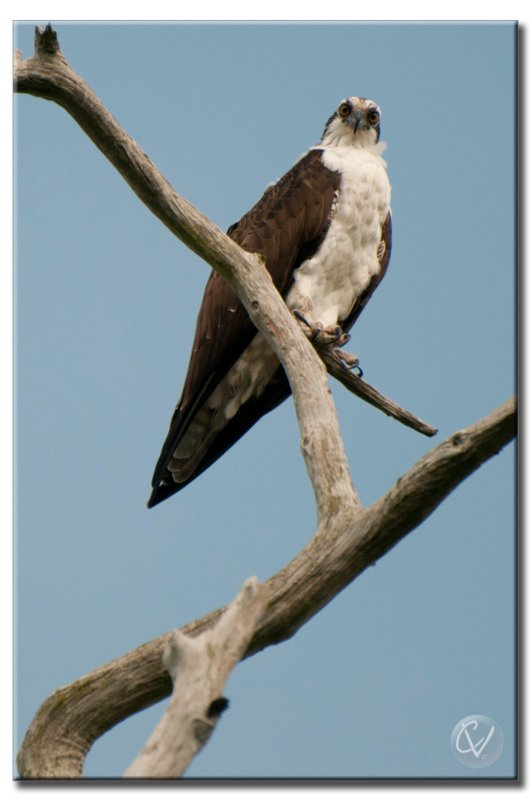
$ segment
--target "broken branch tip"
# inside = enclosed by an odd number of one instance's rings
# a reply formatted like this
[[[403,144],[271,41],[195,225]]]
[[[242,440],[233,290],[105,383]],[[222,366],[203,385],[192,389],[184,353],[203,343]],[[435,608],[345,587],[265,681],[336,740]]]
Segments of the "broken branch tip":
[[[52,27],[51,23],[48,23],[44,29],[38,26],[35,29],[35,51],[36,55],[53,55],[60,51],[57,33]]]

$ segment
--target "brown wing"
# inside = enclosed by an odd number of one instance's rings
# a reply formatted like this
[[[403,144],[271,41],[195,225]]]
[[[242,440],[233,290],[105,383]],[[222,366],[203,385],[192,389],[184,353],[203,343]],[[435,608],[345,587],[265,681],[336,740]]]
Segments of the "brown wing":
[[[340,180],[339,173],[327,169],[321,162],[321,150],[311,150],[293,166],[291,170],[273,186],[268,188],[256,205],[238,222],[229,228],[228,235],[247,251],[261,254],[278,290],[285,296],[290,287],[294,270],[316,251],[328,228],[331,209]],[[169,432],[154,472],[153,483],[155,490],[149,503],[153,505],[184,486],[180,483],[158,488],[161,480],[173,481],[166,468],[169,460],[196,412],[253,339],[256,331],[245,309],[227,283],[213,271],[207,283],[198,317],[190,362],[181,398],[172,418]],[[200,466],[194,477],[201,472],[229,447],[265,413],[270,410],[289,394],[287,380],[275,377],[276,391],[264,392],[262,403],[254,403],[239,419],[240,425],[231,425],[220,438],[219,443]]]

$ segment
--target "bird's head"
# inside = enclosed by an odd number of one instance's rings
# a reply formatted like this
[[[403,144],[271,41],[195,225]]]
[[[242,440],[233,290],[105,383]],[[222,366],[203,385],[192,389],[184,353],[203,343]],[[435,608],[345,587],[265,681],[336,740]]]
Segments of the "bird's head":
[[[357,97],[348,97],[341,101],[336,110],[327,121],[321,140],[321,144],[328,145],[338,145],[360,147],[365,147],[377,144],[380,137],[380,110],[377,104],[370,99]]]

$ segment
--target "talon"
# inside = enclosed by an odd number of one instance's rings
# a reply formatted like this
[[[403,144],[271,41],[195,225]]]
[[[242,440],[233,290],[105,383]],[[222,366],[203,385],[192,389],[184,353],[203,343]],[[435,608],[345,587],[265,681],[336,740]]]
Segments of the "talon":
[[[308,321],[303,315],[301,312],[296,309],[293,312],[293,313],[297,320],[298,320],[304,324],[310,329],[312,328],[312,327]]]
[[[317,342],[320,340],[323,328],[319,322],[312,323],[307,320],[300,311],[294,309],[293,313],[297,320],[303,324],[307,328],[306,335],[310,340],[312,342]]]
[[[314,323],[314,331],[312,335],[312,340],[322,345],[334,345],[336,348],[343,340],[344,335],[342,329],[339,325],[332,325],[324,327],[319,323]]]
[[[323,345],[333,344],[337,346],[344,344],[350,339],[350,335],[343,332],[341,325],[331,325],[324,327],[321,322],[315,321],[311,322],[298,310],[294,308],[293,313],[295,318],[307,328],[306,334],[312,343]]]
[[[318,322],[309,322],[300,311],[294,308],[293,313],[297,320],[303,324],[308,329],[305,333],[312,343],[327,343],[327,338],[322,325]]]
[[[337,344],[343,338],[344,334],[341,326],[338,325],[334,326],[330,326],[325,329],[328,335],[334,337],[334,340]]]
[[[310,337],[310,341],[315,342],[319,342],[322,338],[323,334],[323,330],[318,323],[314,323],[316,324],[310,325],[310,330],[311,332]]]
[[[336,355],[343,367],[349,370],[355,370],[360,378],[364,374],[359,364],[359,359],[357,356],[338,349],[336,349]]]

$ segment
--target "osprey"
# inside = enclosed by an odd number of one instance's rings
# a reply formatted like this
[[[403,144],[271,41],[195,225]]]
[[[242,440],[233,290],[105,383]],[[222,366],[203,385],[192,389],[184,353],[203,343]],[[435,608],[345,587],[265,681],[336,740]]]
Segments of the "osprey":
[[[327,121],[320,143],[310,148],[281,179],[267,189],[256,205],[228,230],[228,235],[244,249],[262,256],[276,286],[307,332],[317,337],[324,334],[341,344],[383,277],[390,259],[391,243],[390,186],[382,153],[386,145],[380,144],[380,110],[373,100],[348,96]],[[154,472],[149,508],[183,488],[206,469],[262,417],[290,395],[290,387],[284,371],[272,349],[252,323],[243,305],[219,273],[210,273],[197,321],[190,362],[182,393]]]

